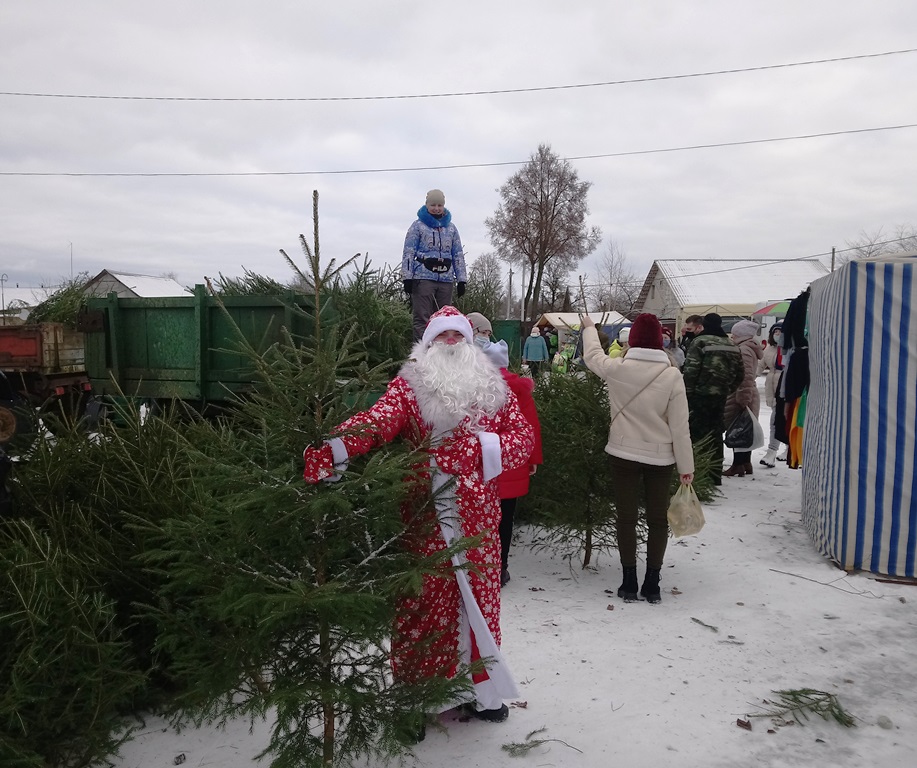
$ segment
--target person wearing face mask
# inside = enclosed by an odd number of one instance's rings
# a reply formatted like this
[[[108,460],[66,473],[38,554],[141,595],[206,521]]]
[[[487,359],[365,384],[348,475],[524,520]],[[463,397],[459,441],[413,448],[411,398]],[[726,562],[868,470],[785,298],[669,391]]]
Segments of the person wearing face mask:
[[[772,326],[768,335],[767,345],[758,366],[758,375],[766,374],[764,390],[766,404],[771,408],[770,425],[770,437],[766,453],[760,460],[759,464],[771,468],[775,467],[778,451],[783,444],[776,438],[777,394],[777,389],[780,377],[783,371],[782,346],[782,324],[778,322]]]
[[[673,364],[680,369],[684,363],[685,355],[682,349],[678,346],[674,344],[672,333],[669,329],[663,327],[663,349],[668,355]]]
[[[472,312],[466,316],[472,325],[475,344],[481,347],[488,359],[497,366],[510,389],[516,396],[520,409],[534,431],[534,446],[526,464],[504,471],[498,478],[498,493],[500,498],[501,518],[499,533],[501,552],[501,572],[500,577],[501,589],[510,581],[508,565],[517,499],[528,494],[531,475],[535,474],[538,465],[543,464],[540,424],[533,394],[535,383],[532,379],[515,374],[508,369],[509,362],[508,349],[505,341],[491,342],[492,327],[490,321],[480,313]]]
[[[523,363],[528,365],[531,372],[532,378],[537,380],[542,363],[547,363],[549,359],[547,344],[536,326],[533,327],[528,338],[527,338],[523,347],[522,358]]]
[[[743,375],[737,389],[727,397],[725,411],[725,422],[728,426],[747,406],[754,418],[759,418],[760,399],[756,380],[759,361],[762,357],[762,349],[756,338],[759,329],[755,321],[743,320],[734,324],[729,336],[740,351],[743,367]],[[733,465],[722,472],[724,477],[742,477],[753,474],[753,468],[751,462],[751,450],[745,451],[734,450]]]

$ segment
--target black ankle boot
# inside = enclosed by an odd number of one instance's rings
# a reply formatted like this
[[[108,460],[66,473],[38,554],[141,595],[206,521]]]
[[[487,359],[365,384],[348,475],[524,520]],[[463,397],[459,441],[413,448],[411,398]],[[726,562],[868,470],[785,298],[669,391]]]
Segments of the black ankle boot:
[[[617,592],[618,597],[622,598],[627,602],[634,602],[639,600],[638,593],[638,589],[637,570],[636,566],[630,566],[628,567],[623,567],[623,581]]]
[[[647,568],[644,582],[642,587],[640,593],[650,604],[657,604],[661,602],[661,594],[659,585],[660,575],[660,569]]]

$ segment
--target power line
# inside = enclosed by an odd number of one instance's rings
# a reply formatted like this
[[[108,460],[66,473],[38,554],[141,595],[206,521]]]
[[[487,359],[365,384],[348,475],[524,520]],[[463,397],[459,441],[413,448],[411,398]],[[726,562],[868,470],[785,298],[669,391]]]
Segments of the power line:
[[[46,172],[0,171],[0,176],[51,177],[268,177],[291,176],[315,176],[452,170],[525,165],[530,160],[474,163],[428,166],[299,171],[203,172]],[[563,160],[586,160],[688,151],[790,141],[915,128],[917,123],[870,128],[866,128],[758,139],[617,152],[567,157]]]
[[[104,100],[197,102],[333,102],[399,100],[460,97],[555,91],[637,84],[781,69],[892,56],[917,52],[915,48],[883,52],[778,64],[671,75],[564,85],[418,94],[308,97],[188,97],[166,96],[133,96],[0,91],[0,96]]]
[[[815,260],[833,255],[831,251],[787,259],[755,260],[756,263],[734,267],[680,275],[679,277],[695,277],[721,274],[727,272],[731,272],[793,262]],[[583,286],[587,288],[623,287],[641,285],[645,283],[646,277],[638,279],[605,283],[588,283]],[[915,239],[914,235],[880,242],[868,243],[868,247],[873,247],[893,244]],[[843,249],[834,249],[834,255],[848,252],[861,250],[864,246],[853,246]]]

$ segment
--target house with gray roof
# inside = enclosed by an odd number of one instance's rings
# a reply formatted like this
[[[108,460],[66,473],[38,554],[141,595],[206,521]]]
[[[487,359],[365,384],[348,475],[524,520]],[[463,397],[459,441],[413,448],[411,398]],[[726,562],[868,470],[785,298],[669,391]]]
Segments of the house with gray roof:
[[[815,280],[829,273],[828,265],[816,257],[802,259],[777,260],[729,259],[691,260],[668,259],[655,261],[650,269],[635,307],[636,311],[654,313],[666,325],[680,327],[687,315],[714,312],[724,316],[749,317],[755,310],[775,301],[795,298]]]
[[[91,297],[103,297],[112,292],[123,298],[148,298],[189,296],[190,292],[173,278],[167,277],[158,277],[129,273],[104,270],[91,279],[84,288],[84,293]]]

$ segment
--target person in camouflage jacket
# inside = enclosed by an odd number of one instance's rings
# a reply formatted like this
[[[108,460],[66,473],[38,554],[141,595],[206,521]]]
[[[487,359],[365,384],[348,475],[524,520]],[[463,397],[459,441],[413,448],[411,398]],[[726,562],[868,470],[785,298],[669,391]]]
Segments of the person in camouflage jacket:
[[[704,316],[702,332],[690,343],[683,368],[683,374],[689,409],[689,426],[692,442],[697,442],[708,435],[712,441],[713,465],[710,472],[712,481],[716,486],[721,484],[723,456],[723,434],[725,430],[724,414],[727,397],[739,387],[744,377],[744,367],[740,351],[723,330],[721,317],[714,312]]]

